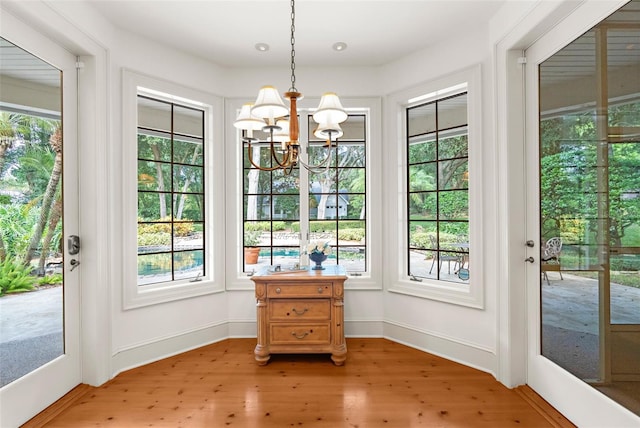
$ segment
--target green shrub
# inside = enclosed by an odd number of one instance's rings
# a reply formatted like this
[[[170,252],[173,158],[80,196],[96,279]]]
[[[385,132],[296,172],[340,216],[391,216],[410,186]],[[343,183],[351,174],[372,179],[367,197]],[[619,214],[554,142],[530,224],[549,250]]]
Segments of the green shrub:
[[[33,290],[36,277],[32,276],[30,272],[31,268],[16,261],[15,259],[8,258],[0,264],[0,296],[11,293],[23,292]]]
[[[245,231],[270,231],[271,223],[265,221],[261,222],[247,221],[245,224]],[[283,230],[287,227],[285,222],[273,222],[274,226],[274,230]]]
[[[146,223],[138,225],[138,235],[162,233],[166,233],[171,234],[172,230],[170,220],[171,222],[171,217],[166,217],[159,220],[167,222],[168,223]],[[174,231],[176,236],[187,236],[194,232],[194,225],[190,222],[178,222],[174,222]],[[138,221],[143,221],[139,217]]]
[[[138,245],[139,247],[150,246],[166,245],[170,245],[171,241],[171,234],[166,232],[159,232],[155,233],[149,233],[139,234],[137,238]]]
[[[365,230],[361,228],[351,228],[347,229],[339,229],[338,234],[339,240],[352,241],[356,241],[360,242],[365,236]]]
[[[37,281],[39,285],[48,285],[59,284],[63,282],[63,275],[59,273],[58,273],[51,275],[47,275],[43,277],[38,279]]]

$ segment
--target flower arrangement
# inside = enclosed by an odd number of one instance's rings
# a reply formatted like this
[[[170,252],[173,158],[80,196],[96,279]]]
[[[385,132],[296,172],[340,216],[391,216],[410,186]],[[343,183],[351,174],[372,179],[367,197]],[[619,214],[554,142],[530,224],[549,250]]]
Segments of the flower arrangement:
[[[328,241],[325,242],[316,241],[309,243],[306,249],[306,254],[318,254],[329,255],[331,252],[331,247]]]

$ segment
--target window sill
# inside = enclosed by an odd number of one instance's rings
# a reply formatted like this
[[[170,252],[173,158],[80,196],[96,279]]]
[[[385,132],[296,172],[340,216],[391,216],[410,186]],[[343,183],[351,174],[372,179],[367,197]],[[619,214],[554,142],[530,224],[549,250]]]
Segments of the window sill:
[[[480,309],[484,309],[484,301],[483,296],[477,285],[465,284],[455,284],[449,285],[445,282],[439,281],[425,280],[421,282],[406,280],[401,280],[387,288],[389,292],[407,295],[415,297],[439,301],[457,305]],[[472,290],[476,290],[475,294]]]
[[[128,310],[163,303],[195,297],[216,293],[224,291],[223,287],[211,280],[204,280],[196,282],[183,281],[135,287],[126,287],[127,292],[124,297],[123,309]]]

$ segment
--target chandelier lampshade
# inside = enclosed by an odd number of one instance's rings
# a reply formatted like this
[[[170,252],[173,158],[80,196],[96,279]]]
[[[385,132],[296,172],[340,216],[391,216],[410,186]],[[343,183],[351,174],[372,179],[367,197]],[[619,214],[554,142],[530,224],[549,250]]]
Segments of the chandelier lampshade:
[[[273,121],[277,118],[285,116],[289,114],[289,110],[285,105],[276,88],[272,86],[263,86],[259,92],[255,103],[252,109],[252,114],[261,118],[267,121],[269,125],[273,125]]]
[[[234,123],[234,127],[243,130],[247,131],[245,138],[253,139],[253,130],[261,130],[265,125],[264,120],[252,114],[251,110],[254,104],[250,103],[245,103],[242,107],[240,112]]]
[[[318,108],[313,115],[313,119],[318,123],[333,123],[338,124],[344,122],[347,118],[347,114],[342,105],[337,95],[331,91],[327,93],[323,94]]]
[[[324,124],[319,124],[317,128],[314,131],[314,136],[319,139],[330,141],[333,141],[343,136],[343,131],[338,123],[326,123]]]

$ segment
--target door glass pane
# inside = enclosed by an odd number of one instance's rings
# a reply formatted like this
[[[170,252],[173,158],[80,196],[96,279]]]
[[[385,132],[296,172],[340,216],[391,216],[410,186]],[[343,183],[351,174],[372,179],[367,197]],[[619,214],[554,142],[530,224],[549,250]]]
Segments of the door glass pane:
[[[0,37],[0,362],[0,387],[25,375],[64,353],[63,318],[63,223],[62,176],[63,144],[61,130],[61,71]]]
[[[555,54],[540,65],[540,178],[541,354],[640,415],[640,232],[640,49],[640,25],[637,14],[626,12],[639,9],[640,1],[633,1]]]

